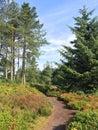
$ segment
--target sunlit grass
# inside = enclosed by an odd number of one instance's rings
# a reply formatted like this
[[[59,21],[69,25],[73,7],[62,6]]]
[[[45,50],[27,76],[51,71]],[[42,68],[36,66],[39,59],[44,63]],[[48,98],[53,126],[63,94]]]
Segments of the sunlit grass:
[[[67,104],[70,108],[78,110],[93,109],[91,110],[98,109],[98,96],[91,95],[81,94],[82,95],[75,93],[65,93],[61,95],[61,99],[63,99]]]
[[[16,85],[12,84],[0,84],[0,130],[10,130],[14,129],[15,130],[32,130],[34,126],[36,120],[40,118],[38,117],[42,117],[50,115],[51,111],[51,105],[43,94],[34,88],[30,88],[29,86],[24,86],[20,84]]]

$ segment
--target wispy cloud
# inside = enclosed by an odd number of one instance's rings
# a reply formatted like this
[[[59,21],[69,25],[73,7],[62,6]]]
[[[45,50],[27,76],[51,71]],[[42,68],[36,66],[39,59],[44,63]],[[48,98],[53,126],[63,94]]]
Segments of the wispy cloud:
[[[56,41],[56,39],[52,39],[48,42],[52,43],[48,46],[47,44],[47,46],[43,46],[41,49],[42,54],[39,59],[38,64],[39,62],[39,68],[42,69],[43,69],[43,65],[48,61],[48,62],[53,63],[54,66],[54,62],[59,62],[61,57],[60,58],[59,50],[63,49],[62,48],[62,45],[72,46],[71,47],[73,46],[70,44],[70,40],[71,41],[75,39],[75,36],[72,34],[70,34],[66,39],[65,37],[61,39],[57,39]]]
[[[68,25],[70,26],[74,26],[74,22],[73,17],[75,17],[79,16],[79,9],[80,9],[85,5],[88,9],[89,10],[95,9],[95,15],[98,15],[98,0],[60,0],[62,1],[58,0],[27,0],[17,0],[18,3],[29,2],[31,6],[36,6],[38,15],[39,15],[39,19],[44,25],[44,29],[45,29],[47,33],[46,37],[47,39],[51,44],[46,46],[41,47],[41,50],[42,54],[39,59],[38,61],[40,69],[41,68],[43,68],[43,66],[46,62],[47,61],[52,62],[59,61],[60,57],[59,53],[58,52],[62,47],[62,45],[66,45],[71,46],[70,41],[72,41],[76,37],[73,35],[68,27]]]
[[[75,39],[75,35],[73,35],[68,27],[68,25],[70,26],[74,26],[74,22],[73,17],[75,17],[79,16],[79,9],[81,9],[85,4],[88,8],[89,9],[90,7],[90,10],[95,8],[97,7],[98,9],[98,1],[96,0],[92,1],[90,0],[84,1],[86,0],[77,0],[75,1],[69,0],[69,3],[68,0],[64,2],[66,3],[64,4],[60,4],[58,8],[51,9],[53,10],[48,10],[48,15],[46,11],[42,17],[41,15],[41,19],[44,23],[44,28],[46,29],[47,33],[47,39],[51,44],[49,46],[45,46],[41,48],[42,54],[43,54],[40,58],[39,62],[40,66],[40,68],[44,68],[42,66],[47,62],[45,61],[54,62],[59,62],[60,58],[61,58],[59,53],[58,50],[60,50],[62,47],[62,45],[73,46],[69,42]]]
[[[44,52],[49,52],[56,51],[62,47],[62,45],[64,45],[71,46],[70,41],[74,40],[75,39],[75,35],[73,34],[69,35],[67,38],[63,37],[62,39],[53,39],[49,40],[50,45],[45,46],[41,47],[41,51]]]

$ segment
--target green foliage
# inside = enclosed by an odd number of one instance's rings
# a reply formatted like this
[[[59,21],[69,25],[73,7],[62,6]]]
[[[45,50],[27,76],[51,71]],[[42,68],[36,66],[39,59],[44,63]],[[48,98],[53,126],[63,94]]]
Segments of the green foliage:
[[[98,128],[98,122],[97,124],[98,116],[98,96],[89,95],[83,94],[81,94],[81,91],[79,94],[75,93],[66,93],[62,94],[60,98],[65,101],[65,102],[68,106],[69,107],[72,109],[78,110],[76,112],[76,113],[71,120],[69,120],[66,126],[66,130],[97,130]]]
[[[51,105],[44,95],[40,92],[34,88],[32,88],[28,86],[19,85],[14,86],[8,83],[2,83],[2,87],[0,84],[0,130],[7,130],[11,129],[18,130],[28,130],[32,129],[33,125],[34,124],[36,119],[40,116],[47,116],[51,114],[51,110],[52,106]]]
[[[49,96],[53,97],[57,97],[61,94],[57,91],[52,91],[54,90],[50,91],[52,90],[48,91],[47,91],[46,95]]]
[[[64,87],[64,84],[62,82],[62,80],[60,80],[61,74],[62,76],[63,70],[62,72],[59,65],[57,69],[56,67],[53,71],[52,76],[52,84],[55,85],[56,85]],[[63,84],[63,86],[61,85]]]
[[[7,79],[15,80],[16,78],[19,82],[23,81],[24,84],[26,82],[24,81],[32,82],[30,81],[35,81],[36,77],[36,76],[37,62],[36,64],[37,59],[40,55],[40,51],[39,50],[42,45],[47,44],[47,41],[45,37],[46,33],[42,28],[43,26],[44,25],[40,23],[36,10],[36,7],[30,7],[29,3],[23,3],[21,7],[16,3],[16,2],[12,1],[6,4],[2,5],[2,6],[0,9],[0,43],[0,62],[0,77],[4,77]],[[15,74],[15,72],[18,68],[19,69],[18,73]],[[20,65],[22,65],[21,68],[20,70]],[[27,76],[27,80],[25,80],[26,78]]]
[[[25,121],[22,117],[21,119],[21,116],[17,117],[13,117],[10,111],[1,111],[0,114],[0,129],[5,130],[11,129],[20,130],[28,130],[27,125],[26,127]]]
[[[44,86],[51,87],[52,77],[52,67],[48,64],[47,64],[41,73],[41,83],[44,84],[46,85]]]
[[[46,93],[48,91],[48,87],[43,84],[34,84],[30,83],[32,84],[29,86],[34,87],[37,89],[41,92]]]
[[[33,123],[37,117],[38,115],[34,112],[27,111],[23,113],[23,117],[22,117],[24,121],[28,122],[32,122]]]
[[[51,109],[52,105],[48,102],[46,103],[42,103],[44,104],[40,107],[39,112],[39,114],[42,116],[49,116],[51,113]],[[45,100],[44,102],[46,102]],[[46,104],[48,105],[45,105]]]
[[[83,9],[80,9],[79,12],[81,16],[77,17],[74,18],[75,22],[75,23],[74,27],[70,27],[71,31],[74,33],[75,37],[76,38],[72,41],[70,41],[73,47],[69,47],[64,45],[62,50],[60,50],[60,53],[62,57],[61,62],[62,62],[61,64],[55,72],[54,75],[58,74],[57,75],[55,78],[55,81],[59,81],[57,85],[61,86],[62,89],[66,89],[68,91],[76,89],[75,90],[75,91],[78,90],[82,91],[91,90],[98,88],[98,75],[97,77],[98,71],[98,53],[97,55],[98,49],[98,21],[95,16],[93,19],[91,16],[93,13],[93,11],[88,11],[85,6]]]
[[[10,121],[12,117],[10,113],[11,112],[0,112],[0,129],[7,130],[10,123]]]
[[[81,112],[78,112],[71,120],[68,124],[66,130],[97,130],[98,128],[98,121],[97,123],[98,119],[98,115],[97,111],[96,111],[86,110],[88,111],[83,112],[85,111]]]
[[[98,96],[98,89],[92,94]]]
[[[97,110],[98,108],[98,102],[97,104],[98,100],[98,96],[88,95],[84,94],[70,93],[65,93],[61,95],[60,98],[65,101],[66,104],[67,102],[68,107],[72,109],[81,110],[91,109],[92,110]]]
[[[16,81],[10,79],[2,78],[1,82],[3,83],[10,84],[14,84],[18,81]]]
[[[58,90],[57,86],[53,85],[52,85],[50,90],[47,91],[46,95],[48,96],[55,97],[59,97],[61,95],[61,91]]]
[[[37,88],[38,90],[46,94],[49,90],[50,91],[52,83],[52,69],[53,71],[52,66],[51,68],[49,64],[47,64],[45,68],[41,71],[36,71],[36,75],[35,73],[36,77],[36,82],[35,83],[33,82],[34,80],[30,83],[30,86],[33,87]]]
[[[45,36],[45,32],[42,30],[43,24],[40,24],[40,20],[39,22],[38,17],[36,10],[36,8],[34,7],[31,8],[29,5],[29,3],[23,3],[22,7],[21,8],[20,15],[20,19],[21,25],[20,23],[20,28],[22,31],[22,35],[21,39],[23,40],[24,39],[22,46],[23,47],[22,60],[22,79],[24,83],[25,81],[25,73],[26,75],[25,68],[26,70],[25,65],[27,61],[28,64],[32,69],[31,68],[32,72],[32,74],[35,69],[36,60],[40,54],[39,50],[40,46],[45,45],[43,44],[47,44],[47,42],[44,36]],[[27,43],[29,44],[26,44]]]
[[[70,101],[68,104],[69,108],[77,110],[82,110],[84,106],[87,106],[87,102],[85,101],[78,101],[74,102],[74,103]]]
[[[51,113],[52,104],[51,103],[46,101],[47,100],[43,100],[43,103],[40,107],[38,113],[42,116],[49,116]]]

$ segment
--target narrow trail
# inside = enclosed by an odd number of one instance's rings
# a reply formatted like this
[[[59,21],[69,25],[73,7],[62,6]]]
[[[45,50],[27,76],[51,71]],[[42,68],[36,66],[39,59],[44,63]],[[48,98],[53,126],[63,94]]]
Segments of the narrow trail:
[[[57,98],[53,97],[49,97],[49,99],[53,105],[53,110],[51,115],[46,125],[42,130],[65,130],[65,126],[67,122],[71,117],[72,119],[72,117],[75,113],[77,111],[68,109],[67,110],[66,106],[62,101],[58,101]]]

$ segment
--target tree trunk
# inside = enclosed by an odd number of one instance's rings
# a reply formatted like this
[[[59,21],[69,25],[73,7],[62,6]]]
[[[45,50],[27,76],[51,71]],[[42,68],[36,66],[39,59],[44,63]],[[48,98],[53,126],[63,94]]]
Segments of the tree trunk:
[[[7,80],[8,76],[8,60],[7,62],[8,58],[7,53],[8,53],[8,49],[6,47],[6,59],[5,72],[5,77]]]
[[[13,80],[15,80],[15,47],[13,47]]]
[[[25,72],[25,61],[26,55],[25,57],[26,53],[26,43],[24,38],[24,40],[23,52],[23,56],[22,67],[22,82],[24,85],[26,81]]]
[[[12,39],[11,52],[11,80],[15,80],[15,44],[14,46],[15,38],[15,34],[12,30]]]
[[[12,41],[11,46],[11,65],[10,69],[11,73],[10,71],[11,74],[10,77],[11,75],[11,80],[13,80],[13,30],[12,32],[12,36],[11,43]]]
[[[10,72],[11,70],[11,80],[13,80],[13,66],[11,62]]]
[[[5,77],[7,80],[8,76],[7,68],[6,66],[5,73]]]
[[[19,61],[20,57],[19,46],[18,48],[18,60],[17,65],[18,63],[18,68],[19,70],[20,62]]]

